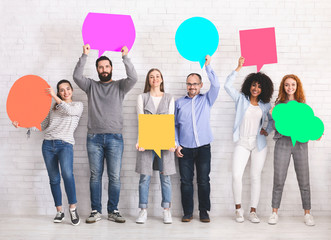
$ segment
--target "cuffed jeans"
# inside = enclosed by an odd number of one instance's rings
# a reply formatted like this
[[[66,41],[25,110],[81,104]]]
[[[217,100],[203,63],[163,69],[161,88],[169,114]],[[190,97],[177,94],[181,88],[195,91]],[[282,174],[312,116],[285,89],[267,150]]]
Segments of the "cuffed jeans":
[[[199,211],[204,210],[210,211],[210,180],[209,176],[210,172],[211,159],[210,144],[195,148],[183,148],[181,151],[184,156],[181,158],[179,158],[179,167],[181,179],[181,196],[182,204],[184,215],[188,215],[193,214],[194,203],[193,202],[193,190],[194,164],[196,165],[198,192],[199,207]]]
[[[157,156],[153,150],[153,160],[155,156],[156,157],[158,162],[160,179],[161,186],[162,198],[161,207],[166,208],[170,208],[171,202],[171,180],[169,175],[165,175],[162,173],[163,169],[163,163],[162,159]],[[144,208],[144,209],[148,207],[148,199],[151,176],[142,174],[140,174],[139,187],[139,208]]]
[[[123,152],[123,141],[122,134],[87,134],[87,149],[89,161],[90,171],[90,190],[91,206],[92,210],[97,210],[100,214],[102,211],[102,206],[101,202],[102,196],[102,176],[104,168],[104,158],[106,159],[108,179],[108,198],[107,209],[108,213],[109,213],[117,209],[120,193],[120,178],[121,164]]]
[[[73,145],[64,141],[60,140],[44,140],[42,146],[42,152],[45,163],[49,177],[51,190],[55,204],[55,206],[62,206],[62,196],[60,183],[61,179],[59,164],[61,168],[61,172],[69,204],[76,204],[77,202],[76,198],[75,183],[73,172]]]

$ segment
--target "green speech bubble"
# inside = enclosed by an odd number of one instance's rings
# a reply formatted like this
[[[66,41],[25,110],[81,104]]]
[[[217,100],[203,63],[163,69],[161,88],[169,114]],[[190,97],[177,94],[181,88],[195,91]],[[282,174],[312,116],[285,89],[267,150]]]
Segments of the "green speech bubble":
[[[314,116],[314,113],[311,107],[306,104],[295,101],[289,101],[291,102],[279,104],[275,106],[272,112],[272,116],[275,122],[275,126],[277,131],[281,134],[285,136],[291,137],[292,143],[294,147],[296,142],[296,141],[304,143],[310,140],[317,140],[323,135],[324,131],[324,124],[319,118]]]

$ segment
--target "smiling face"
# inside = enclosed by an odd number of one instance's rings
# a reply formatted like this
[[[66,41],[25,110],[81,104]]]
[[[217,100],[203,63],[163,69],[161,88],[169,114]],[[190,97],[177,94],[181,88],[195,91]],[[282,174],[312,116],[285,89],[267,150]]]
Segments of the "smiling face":
[[[188,95],[192,98],[200,93],[200,89],[202,88],[203,84],[200,80],[198,76],[196,75],[192,75],[188,77],[186,82]]]
[[[58,94],[63,101],[67,102],[71,102],[72,100],[72,93],[73,91],[70,85],[68,84],[70,83],[63,83],[59,85]]]
[[[162,77],[160,72],[156,70],[155,70],[151,72],[150,73],[148,79],[149,80],[149,84],[151,88],[158,88],[156,87],[160,88],[160,86],[163,81]]]
[[[261,94],[261,86],[258,82],[254,82],[251,84],[250,91],[251,97],[256,98]]]
[[[295,80],[292,78],[287,78],[284,83],[284,89],[286,93],[288,98],[289,98],[293,97],[297,89],[297,84],[296,80]]]

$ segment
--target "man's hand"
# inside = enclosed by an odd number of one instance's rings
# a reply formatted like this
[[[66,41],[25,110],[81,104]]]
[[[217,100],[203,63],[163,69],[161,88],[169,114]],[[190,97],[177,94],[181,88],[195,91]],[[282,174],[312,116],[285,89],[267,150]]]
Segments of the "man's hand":
[[[13,121],[12,123],[14,127],[19,128],[20,127],[18,122],[17,121]]]
[[[128,54],[128,48],[125,46],[123,46],[121,50],[122,54],[122,56],[124,56]]]
[[[83,47],[83,53],[87,55],[89,54],[90,50],[90,45],[89,44],[85,44]]]
[[[176,148],[176,156],[180,158],[182,158],[184,156],[181,152],[182,148],[183,147],[179,146]]]
[[[205,60],[205,66],[208,66],[209,65],[211,61],[211,57],[208,55],[206,55]]]

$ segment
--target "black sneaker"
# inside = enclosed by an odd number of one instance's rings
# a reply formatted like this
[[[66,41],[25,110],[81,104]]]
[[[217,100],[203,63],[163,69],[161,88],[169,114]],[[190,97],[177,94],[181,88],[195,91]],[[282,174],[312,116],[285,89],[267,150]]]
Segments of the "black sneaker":
[[[77,211],[77,208],[73,209],[75,210],[70,210],[69,208],[69,212],[71,217],[71,221],[72,225],[76,225],[75,226],[79,224],[80,223],[80,219]]]
[[[54,223],[61,223],[62,221],[63,219],[64,221],[64,213],[62,212],[57,212],[55,217],[54,218]]]
[[[210,222],[210,220],[209,216],[207,212],[207,210],[200,210],[199,214],[200,218],[200,221],[206,223]]]

